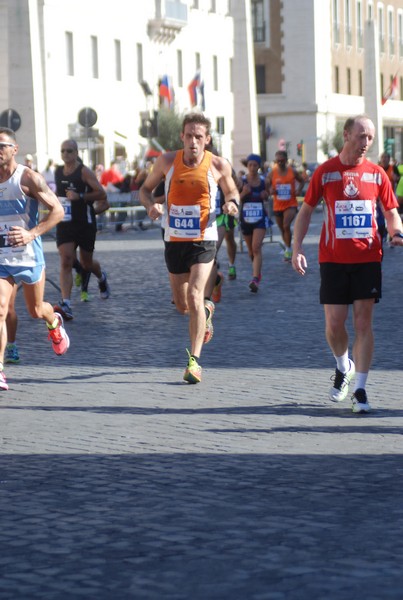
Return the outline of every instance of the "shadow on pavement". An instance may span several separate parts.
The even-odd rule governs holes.
[[[0,593],[2,598],[54,599],[59,598],[229,599],[280,598],[288,599],[338,598],[402,598],[403,576],[401,568],[401,529],[395,525],[402,522],[401,481],[403,472],[401,456],[350,456],[169,454],[113,455],[17,455],[0,457],[1,479],[1,567]]]

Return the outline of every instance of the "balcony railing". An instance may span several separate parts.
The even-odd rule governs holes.
[[[188,22],[188,8],[186,4],[178,0],[157,0],[156,3],[155,18],[149,20],[149,34],[153,39],[157,39],[160,41],[172,41],[181,30]]]

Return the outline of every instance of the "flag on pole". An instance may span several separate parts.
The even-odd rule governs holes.
[[[204,83],[201,77],[200,69],[198,70],[189,85],[188,90],[190,99],[190,103],[192,107],[199,106],[204,112],[205,108]]]
[[[174,90],[172,84],[171,78],[167,75],[163,75],[160,80],[159,85],[159,89],[160,105],[164,105],[169,108],[172,108],[174,104]]]
[[[384,105],[389,99],[393,99],[397,97],[398,93],[398,82],[397,73],[393,78],[391,83],[382,98],[382,105]]]

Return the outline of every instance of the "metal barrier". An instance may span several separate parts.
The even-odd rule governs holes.
[[[108,192],[107,196],[110,207],[106,212],[97,217],[98,226],[98,230],[114,228],[118,231],[123,229],[123,224],[129,228],[140,229],[146,229],[150,227],[152,222],[149,218],[145,209],[140,203],[138,190],[127,193]]]

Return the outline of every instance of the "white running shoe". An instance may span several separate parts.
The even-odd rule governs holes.
[[[352,402],[352,412],[356,414],[366,414],[370,412],[371,408],[368,402],[367,395],[365,389],[359,388],[353,394],[351,398]]]
[[[336,368],[334,378],[334,383],[332,387],[329,392],[329,399],[334,402],[341,402],[347,397],[348,393],[348,387],[351,381],[355,374],[355,366],[352,360],[349,358],[350,368],[346,373],[342,373],[340,370]]]

